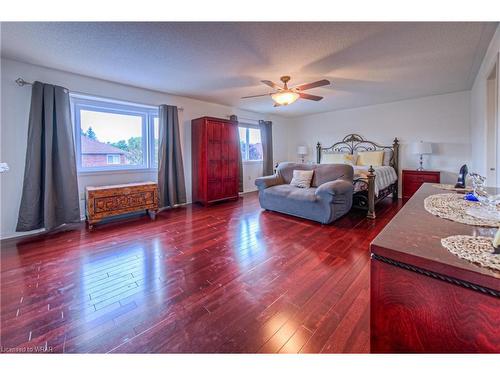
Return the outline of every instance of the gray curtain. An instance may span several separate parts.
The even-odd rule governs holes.
[[[44,228],[49,231],[63,224],[80,222],[80,214],[75,152],[70,109],[69,92],[65,88],[39,82],[34,82],[32,89],[31,105],[30,110],[26,159],[22,195],[16,231],[26,231]]]
[[[161,105],[159,108],[159,165],[158,170],[159,198],[160,207],[171,207],[178,204],[186,203],[186,192],[180,138],[178,116],[178,110],[176,106]]]
[[[263,176],[273,175],[274,171],[273,164],[273,159],[272,136],[272,122],[270,121],[259,120],[259,124],[261,132],[261,137],[263,152]]]
[[[238,151],[239,149],[238,157],[239,177],[239,192],[243,192],[243,169],[242,164],[241,145],[241,141],[239,135],[239,129],[238,132]],[[238,124],[238,119],[236,115],[231,115],[229,119],[237,124]]]

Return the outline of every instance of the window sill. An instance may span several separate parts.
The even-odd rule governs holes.
[[[159,169],[155,168],[143,168],[139,169],[132,169],[116,170],[112,170],[104,171],[106,170],[94,171],[78,171],[77,174],[79,176],[89,176],[100,175],[121,174],[127,174],[148,173],[157,173]]]
[[[242,161],[243,164],[261,164],[264,162],[261,160],[245,160],[247,161]]]

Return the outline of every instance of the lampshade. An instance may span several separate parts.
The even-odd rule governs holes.
[[[412,145],[412,153],[415,154],[432,154],[432,147],[431,143],[427,142],[419,141],[421,142],[413,142]]]
[[[308,152],[307,147],[308,146],[298,146],[297,150],[297,154],[300,155],[307,155]]]
[[[6,172],[9,171],[9,167],[7,163],[1,162],[0,165],[0,173]]]
[[[286,105],[290,104],[294,102],[299,98],[299,94],[295,92],[284,90],[286,91],[282,91],[272,94],[271,97],[274,101],[280,105]]]

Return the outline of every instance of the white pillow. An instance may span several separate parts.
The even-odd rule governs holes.
[[[383,165],[384,166],[389,166],[390,164],[390,162],[393,152],[392,150],[384,150]]]
[[[313,175],[314,171],[312,170],[293,170],[293,177],[290,183],[290,185],[295,186],[301,188],[308,188],[311,186],[311,182]]]
[[[328,154],[326,153],[321,156],[321,164],[342,164],[355,165],[356,163],[357,155],[353,155],[346,153],[340,153]]]

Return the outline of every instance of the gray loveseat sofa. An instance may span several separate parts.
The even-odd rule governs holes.
[[[259,190],[259,200],[262,208],[292,215],[328,224],[347,213],[351,209],[353,193],[353,169],[351,165],[335,164],[314,165],[285,162],[279,164],[275,175],[257,178],[255,183]],[[293,175],[293,170],[314,170],[311,188],[300,188],[290,185]]]

